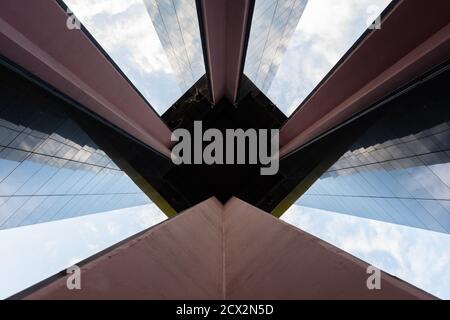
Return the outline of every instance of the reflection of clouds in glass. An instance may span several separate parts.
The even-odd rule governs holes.
[[[450,192],[448,186],[441,181],[438,176],[433,173],[429,168],[422,163],[414,167],[407,168],[406,170],[409,174],[409,182],[408,187],[413,190],[422,197],[429,198],[450,200]],[[446,166],[449,170],[450,164],[446,163],[441,166]]]
[[[195,2],[187,0],[180,1],[164,0],[143,0],[146,6],[154,26],[157,34],[166,53],[169,61],[177,77],[180,88],[183,92],[189,89],[205,72],[203,60],[202,48],[196,9]]]
[[[389,4],[390,0],[310,0],[307,5],[295,32],[272,84],[266,95],[284,112],[289,116],[331,69],[368,27],[367,23],[370,17],[373,17],[373,9],[377,7],[379,13]]]
[[[450,299],[450,253],[450,235],[423,230],[338,214],[294,205],[282,216],[283,220],[344,250],[357,257],[375,266],[441,298]]]
[[[314,183],[308,191],[299,199],[299,203],[305,206],[323,209],[347,214],[420,228],[424,228],[445,233],[450,233],[450,216],[446,210],[450,205],[450,195],[449,191],[436,176],[429,172],[426,166],[417,166],[401,169],[385,169],[379,165],[376,170],[373,166],[364,166],[354,169],[343,169],[326,173]],[[385,162],[394,164],[397,160]]]
[[[70,129],[72,137],[66,133],[66,139],[52,131],[49,135],[36,129],[37,125],[26,126],[28,133],[24,134],[5,127],[3,133],[7,130],[16,134],[16,139],[0,151],[0,229],[17,227],[35,223],[45,222],[128,207],[146,204],[150,202],[148,198],[123,171],[119,170],[109,157],[90,140],[81,129],[71,121],[63,118],[56,118],[28,109],[23,113],[31,117],[39,115],[40,121],[50,128],[54,125],[58,125],[60,130],[64,132],[63,128]],[[20,142],[34,140],[39,142],[31,145]],[[40,154],[34,154],[24,150],[32,151]],[[16,150],[11,147],[25,149]]]
[[[302,206],[342,213],[446,233],[450,233],[450,188],[445,182],[450,171],[450,155],[447,151],[448,143],[449,121],[438,108],[431,107],[423,109],[405,102],[404,107],[394,114],[388,114],[379,119],[368,128],[366,132],[357,139],[345,154],[315,181],[297,203]],[[406,121],[410,120],[421,125],[413,127]]]
[[[182,92],[178,86],[177,79],[146,10],[143,0],[124,1],[120,0],[65,0],[68,6],[136,87],[157,111],[160,115],[168,108],[181,96]]]
[[[307,0],[258,0],[255,4],[244,72],[263,92],[267,92],[282,60],[284,53],[306,5]]]
[[[36,283],[113,245],[118,242],[165,220],[166,216],[153,204],[129,208],[69,219],[5,230],[0,231],[0,254],[3,258],[0,267],[0,299],[5,298]]]
[[[428,166],[429,169],[433,171],[433,173],[440,178],[442,182],[446,184],[447,188],[450,188],[450,164],[448,163],[444,163],[446,164],[436,164]]]

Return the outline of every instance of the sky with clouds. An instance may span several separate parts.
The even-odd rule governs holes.
[[[164,216],[154,204],[122,210],[0,231],[0,256],[4,258],[0,266],[0,298],[5,298],[121,240],[164,220]],[[450,235],[444,234],[313,209],[293,205],[282,219],[348,252],[441,298],[450,299],[450,245]],[[310,0],[299,23],[274,80],[267,94],[288,116],[313,89],[365,30],[374,11],[381,12],[390,1],[386,0]],[[165,54],[142,0],[66,0],[67,4],[160,115],[181,96],[176,77]]]

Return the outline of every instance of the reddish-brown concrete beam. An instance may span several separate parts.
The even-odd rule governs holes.
[[[214,197],[157,226],[134,239],[84,264],[81,269],[81,290],[67,290],[65,276],[33,291],[24,297],[28,299],[223,299],[433,299],[434,297],[404,282],[385,273],[381,273],[381,290],[369,290],[366,285],[367,279],[367,264],[340,250],[240,200],[233,198],[223,207]]]
[[[446,0],[438,0],[428,3],[418,0],[401,0],[382,20],[380,30],[374,30],[363,39],[358,45],[299,108],[282,128],[280,134],[281,156],[285,155],[368,107],[450,58],[450,3]]]
[[[68,290],[66,286],[66,277],[60,278],[27,296],[26,299],[221,299],[223,295],[222,288],[222,215],[223,207],[216,199],[210,199],[151,229],[142,235],[95,259],[81,266],[81,290]]]
[[[200,0],[203,20],[206,53],[213,100],[215,103],[225,96],[232,102],[236,101],[239,80],[242,72],[241,68],[244,52],[246,34],[251,2],[251,0],[235,0],[231,1],[223,0]]]
[[[368,276],[367,271],[368,264],[333,246],[288,224],[240,200],[233,198],[225,205],[224,223],[226,286],[226,299],[373,299],[433,299],[431,295],[383,272],[381,272],[381,290],[369,290],[366,285]]]
[[[170,156],[169,148],[171,132],[145,100],[136,92],[130,84],[81,30],[69,30],[66,25],[68,14],[54,1],[1,0],[0,5],[0,54],[11,60],[50,85],[113,124],[165,155]]]

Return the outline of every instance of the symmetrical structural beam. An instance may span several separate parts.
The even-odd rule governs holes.
[[[401,0],[382,18],[380,30],[371,30],[324,80],[299,108],[282,128],[280,134],[281,155],[285,155],[379,101],[436,66],[446,61],[450,56],[450,20],[448,0],[438,0],[428,3],[421,0]]]
[[[369,290],[367,286],[367,264],[313,236],[307,234],[234,197],[223,207],[216,199],[212,198],[106,252],[98,255],[81,266],[81,290],[67,290],[66,276],[57,276],[17,295],[12,298],[41,299],[256,299],[432,299],[435,297],[383,272],[381,272],[381,290]]]
[[[68,15],[56,1],[5,0],[0,2],[0,54],[18,65],[53,88],[67,96],[114,125],[163,154],[169,156],[170,131],[156,113],[138,92],[115,67],[94,43],[83,30],[71,30],[67,27]]]
[[[213,101],[218,102],[222,97],[226,96],[231,103],[235,102],[237,97],[239,81],[241,76],[246,47],[249,20],[251,15],[253,0],[201,0],[197,1],[203,36],[203,43],[208,73],[210,81]]]

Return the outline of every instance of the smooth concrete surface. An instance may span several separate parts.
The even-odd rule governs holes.
[[[218,103],[225,95],[231,103],[235,102],[238,91],[238,86],[242,70],[241,69],[244,54],[244,50],[246,38],[247,26],[251,0],[201,0],[206,50],[213,101]]]
[[[366,272],[368,264],[333,246],[288,224],[240,200],[233,198],[225,206],[224,225],[225,233],[226,299],[351,299],[430,299],[434,297],[419,289],[385,273],[381,273],[381,290],[368,290],[366,283],[369,276]]]
[[[212,199],[198,205],[167,221],[149,230],[142,235],[115,249],[81,266],[81,290],[68,290],[66,284],[66,277],[62,277],[29,295],[26,299],[219,299],[223,296],[222,289],[222,241],[221,222],[223,208],[219,201]]]
[[[81,266],[81,290],[67,290],[65,275],[51,282],[41,284],[15,297],[30,299],[433,299],[434,297],[390,275],[382,273],[381,290],[368,290],[366,283],[368,277],[367,264],[340,250],[234,197],[223,207],[215,198],[211,198],[108,252],[100,255]]]

